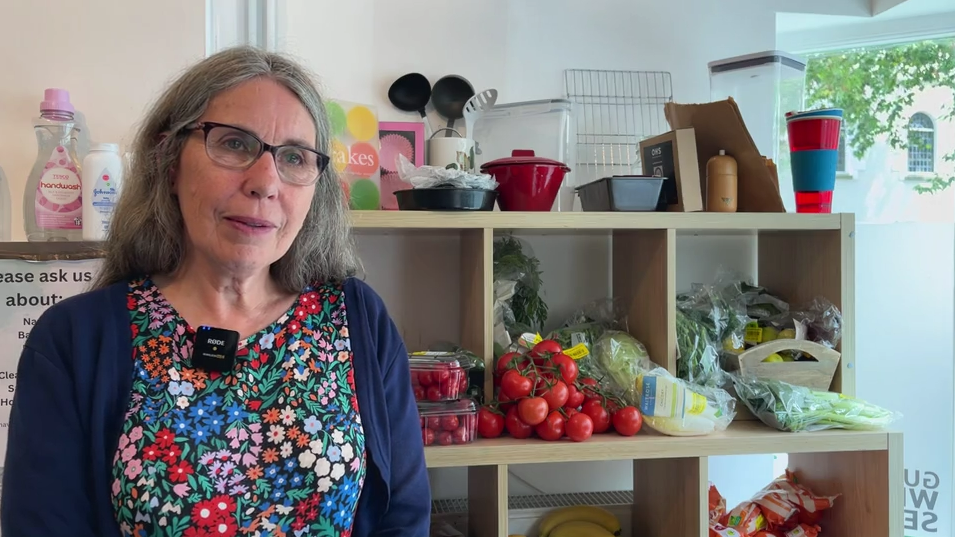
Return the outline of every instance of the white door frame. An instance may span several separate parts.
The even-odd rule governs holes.
[[[243,45],[250,45],[269,50],[277,50],[285,29],[284,5],[283,0],[205,0],[206,26],[206,56],[232,46]]]

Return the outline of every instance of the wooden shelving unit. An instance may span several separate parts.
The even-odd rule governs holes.
[[[436,296],[432,300],[457,304],[440,310],[440,314],[455,313],[460,320],[459,341],[492,365],[492,251],[495,234],[508,231],[562,235],[605,234],[611,237],[613,295],[627,302],[629,331],[646,345],[653,362],[676,372],[676,244],[679,235],[753,235],[757,244],[757,281],[790,302],[801,303],[822,294],[843,312],[842,360],[830,389],[855,395],[854,316],[854,216],[846,215],[671,213],[442,213],[371,211],[351,213],[359,242],[364,235],[409,235],[457,237],[452,268],[459,267],[459,296]],[[508,465],[584,461],[633,460],[634,501],[631,518],[634,536],[705,537],[707,532],[708,457],[768,453],[790,453],[790,464],[802,481],[821,494],[841,494],[836,506],[823,521],[825,536],[903,537],[903,488],[902,434],[893,432],[829,432],[792,434],[773,431],[742,412],[726,432],[704,437],[672,438],[646,430],[631,438],[600,434],[583,443],[510,439],[480,440],[466,446],[433,446],[425,449],[428,467],[468,467],[470,537],[501,537],[507,535]],[[92,243],[27,244],[0,243],[0,257],[36,260],[98,258],[101,245]],[[398,325],[414,323],[415,311],[395,314]],[[488,392],[492,384],[489,374],[485,381]]]
[[[613,295],[627,301],[629,330],[646,345],[653,362],[676,372],[676,242],[681,235],[746,234],[756,237],[758,282],[790,302],[801,303],[822,294],[843,311],[842,361],[830,389],[855,395],[854,320],[854,216],[846,215],[671,213],[516,213],[353,212],[352,217],[357,234],[459,234],[461,343],[483,357],[489,372],[492,368],[492,249],[495,233],[510,232],[569,235],[603,233],[610,235]],[[694,537],[707,536],[708,456],[790,453],[790,465],[805,483],[820,494],[841,494],[836,507],[823,521],[825,536],[902,537],[902,437],[900,433],[839,431],[793,434],[771,430],[743,411],[727,432],[704,437],[676,438],[645,431],[632,438],[601,434],[583,443],[511,439],[479,440],[467,446],[436,446],[425,448],[429,468],[468,466],[470,536],[475,537],[507,536],[507,465],[556,462],[633,460],[634,500],[632,522],[634,535]],[[491,389],[490,374],[485,385]]]

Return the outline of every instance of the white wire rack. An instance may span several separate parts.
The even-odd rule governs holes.
[[[612,506],[617,505],[633,505],[633,491],[604,491],[602,492],[568,493],[521,496],[510,496],[508,500],[508,510],[537,509],[548,509],[580,505]],[[468,512],[468,502],[466,498],[432,500],[432,514],[456,514]]]
[[[664,104],[673,100],[671,76],[669,72],[569,69],[564,74],[566,96],[575,104],[577,121],[577,164],[579,172],[577,183],[581,184],[612,175],[641,173],[639,143],[646,138],[667,132],[669,128],[664,113]]]

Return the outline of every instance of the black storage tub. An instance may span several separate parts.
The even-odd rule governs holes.
[[[494,190],[447,188],[429,188],[398,190],[394,192],[398,203],[399,210],[438,211],[493,211],[498,192]]]
[[[580,197],[582,210],[590,212],[602,212],[615,211],[626,212],[639,211],[643,212],[661,210],[661,203],[665,209],[665,200],[661,200],[661,191],[665,177],[641,176],[613,176],[600,179],[577,188],[577,192]]]

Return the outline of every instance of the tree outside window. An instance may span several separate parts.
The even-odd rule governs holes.
[[[806,81],[806,103],[808,108],[821,107],[836,107],[844,110],[843,126],[847,139],[852,140],[852,151],[855,158],[862,159],[879,137],[885,136],[891,148],[905,151],[918,158],[919,166],[926,167],[932,162],[928,173],[932,174],[924,184],[914,185],[915,190],[921,193],[940,192],[955,184],[955,178],[935,175],[935,139],[934,122],[926,116],[931,126],[931,162],[924,159],[929,132],[923,129],[921,120],[916,125],[918,130],[909,130],[910,119],[906,110],[912,106],[916,96],[929,88],[946,88],[955,93],[955,39],[929,40],[895,46],[874,48],[860,48],[814,55],[809,58]],[[941,157],[947,161],[955,161],[955,154]],[[910,142],[919,143],[909,152]]]

